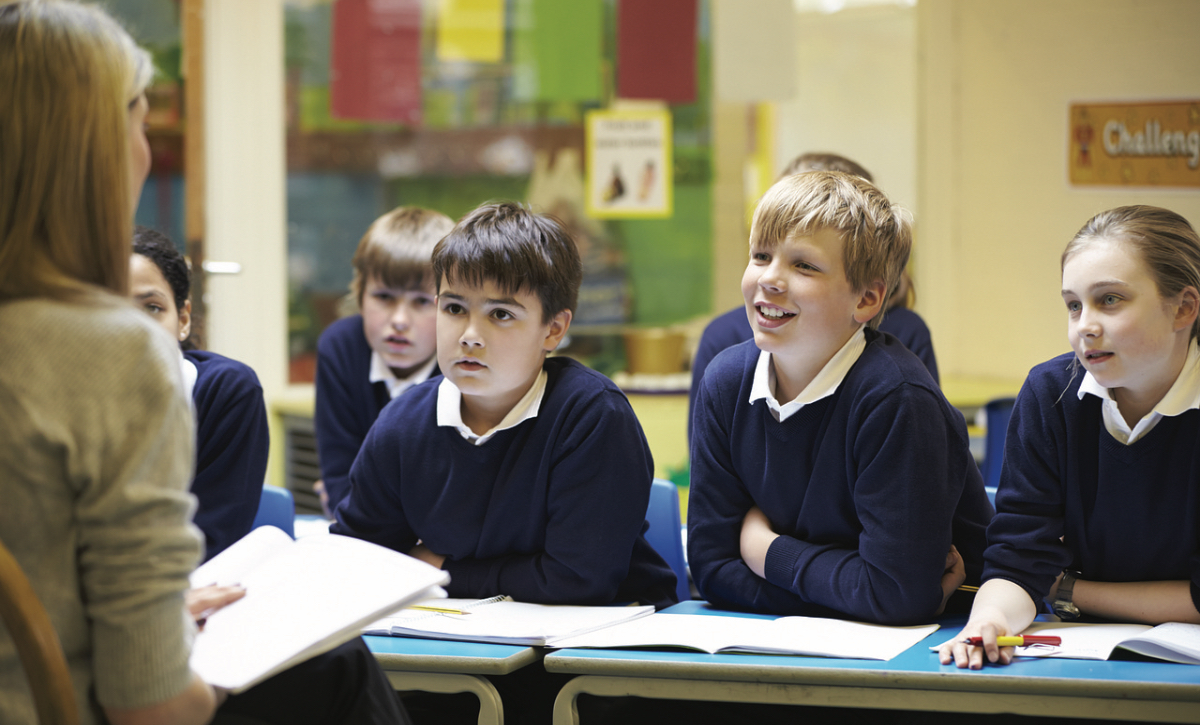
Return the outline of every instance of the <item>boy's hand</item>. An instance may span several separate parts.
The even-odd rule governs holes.
[[[958,588],[964,583],[966,578],[965,563],[954,545],[952,545],[946,557],[944,571],[941,581],[943,593],[941,604],[934,614],[941,615],[945,609],[948,600]]]
[[[445,559],[444,556],[436,554],[423,544],[419,544],[410,551],[408,555],[431,565],[436,568],[441,569]]]
[[[313,491],[318,495],[324,515],[332,520],[333,516],[329,506],[330,500],[324,484],[323,479],[314,482],[313,487]]]
[[[755,505],[747,513],[744,518],[740,538],[740,547],[741,555],[746,564],[757,576],[765,578],[765,561],[767,553],[771,544],[778,536],[771,527],[770,522],[762,511]]]

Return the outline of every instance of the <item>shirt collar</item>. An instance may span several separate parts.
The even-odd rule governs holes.
[[[833,356],[795,399],[783,404],[778,403],[773,393],[776,383],[776,376],[770,353],[760,352],[754,375],[749,401],[751,405],[760,400],[764,400],[778,422],[782,422],[805,406],[829,396],[834,393],[865,349],[866,344],[864,331],[861,326]]]
[[[369,379],[370,383],[383,382],[387,385],[390,398],[394,399],[409,388],[429,378],[436,363],[436,355],[432,356],[427,362],[406,378],[398,378],[379,353],[373,351],[371,357]]]
[[[194,388],[198,378],[198,370],[195,364],[185,356],[181,349],[180,354],[181,371],[183,382],[183,389],[188,400],[192,401]]]
[[[1103,413],[1106,429],[1118,440],[1129,445],[1149,432],[1162,417],[1173,417],[1194,409],[1200,409],[1200,347],[1194,339],[1190,345],[1187,360],[1172,386],[1156,406],[1131,429],[1120,414],[1118,406],[1109,389],[1099,384],[1090,372],[1085,373],[1077,395],[1080,400],[1089,393],[1103,400]]]
[[[497,433],[516,426],[525,421],[537,417],[547,384],[548,376],[544,368],[539,374],[531,387],[499,424],[482,435],[477,435],[462,421],[461,412],[462,393],[448,378],[444,378],[438,387],[437,410],[437,426],[455,427],[465,440],[477,446],[483,445]]]

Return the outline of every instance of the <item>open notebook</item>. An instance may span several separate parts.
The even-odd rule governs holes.
[[[1016,656],[1101,660],[1109,660],[1117,649],[1123,649],[1145,656],[1183,664],[1200,664],[1200,624],[1166,623],[1154,627],[1138,624],[1035,622],[1021,634],[1057,635],[1061,638],[1061,645],[1032,645],[1016,648]]]
[[[781,617],[773,620],[743,617],[657,613],[642,619],[579,636],[558,640],[553,646],[579,648],[677,647],[712,653],[746,653],[789,654],[861,659],[888,660],[915,645],[938,628],[937,624],[909,627],[893,627],[822,618],[793,616]]]
[[[309,537],[295,541],[276,527],[261,526],[197,569],[190,578],[193,586],[240,584],[246,589],[245,597],[210,615],[194,644],[189,664],[206,682],[238,693],[275,674],[357,637],[363,625],[412,601],[445,595],[439,586],[448,582],[448,573],[405,555],[362,540],[336,535]]]
[[[480,600],[460,599],[442,599],[426,602],[418,602],[418,606],[439,608],[452,611],[442,612],[407,609],[372,623],[364,629],[364,634],[379,634],[532,646],[554,646],[558,639],[596,630],[650,615],[654,612],[654,606],[593,606],[553,605],[516,602],[507,596]]]

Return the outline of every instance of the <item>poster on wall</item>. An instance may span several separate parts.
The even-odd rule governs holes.
[[[588,214],[595,218],[630,218],[671,217],[672,211],[673,171],[670,112],[664,109],[621,109],[594,111],[587,113],[586,131],[587,165],[586,173]]]
[[[1200,187],[1200,100],[1166,102],[1074,104],[1070,106],[1069,140],[1069,180],[1075,185]]]

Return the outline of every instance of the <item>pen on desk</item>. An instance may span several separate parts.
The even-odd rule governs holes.
[[[448,614],[467,615],[472,612],[464,610],[423,605],[413,605],[408,607],[408,609],[440,613]]]
[[[998,646],[1025,646],[1035,644],[1043,644],[1056,646],[1061,645],[1061,637],[1057,636],[1041,635],[1027,635],[1019,636],[998,636],[996,639]],[[978,646],[982,646],[982,637],[967,637],[963,642],[971,645]]]

